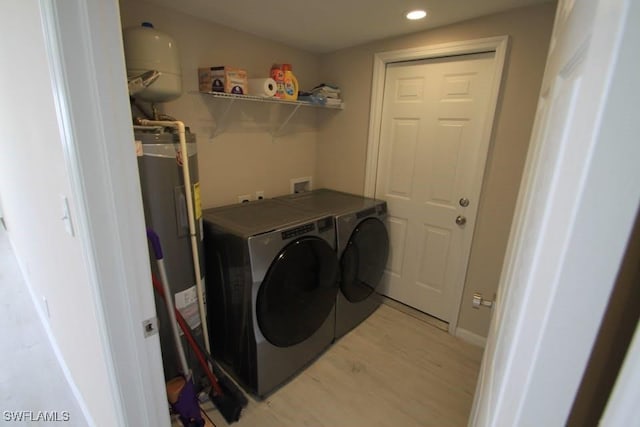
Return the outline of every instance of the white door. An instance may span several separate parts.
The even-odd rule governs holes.
[[[449,322],[461,295],[477,211],[480,186],[475,184],[481,182],[488,148],[488,139],[483,137],[485,127],[493,118],[489,108],[495,62],[493,52],[388,64],[386,71],[375,197],[387,201],[389,210],[390,256],[381,291],[386,295]]]
[[[640,2],[621,0],[560,0],[529,151],[498,294],[498,302],[488,337],[469,426],[550,426],[565,425],[596,336],[640,200],[640,180],[637,108],[639,90],[637,85]]]

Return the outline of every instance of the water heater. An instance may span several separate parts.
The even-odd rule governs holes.
[[[174,304],[188,323],[197,342],[204,348],[204,338],[198,310],[196,282],[190,242],[190,234],[186,204],[185,187],[182,171],[182,163],[188,160],[191,173],[192,189],[196,203],[196,218],[200,220],[197,154],[195,135],[188,132],[186,137],[187,153],[181,153],[178,136],[173,130],[160,127],[150,127],[136,126],[134,132],[137,148],[139,173],[146,225],[154,230],[160,238],[165,261],[165,266]],[[166,307],[162,300],[156,295],[156,305],[165,376],[167,380],[178,376],[180,372],[174,343]],[[183,342],[189,366],[193,370],[195,383],[203,374],[197,359],[183,336]],[[202,243],[200,227],[196,229],[198,249],[202,254]],[[160,277],[155,260],[151,255],[151,268],[156,277]],[[204,264],[201,256],[200,270],[204,272]]]
[[[139,99],[150,102],[165,102],[178,98],[182,92],[182,82],[178,51],[174,40],[168,35],[155,29],[151,23],[145,21],[141,26],[124,29],[123,37],[125,58],[128,78],[134,77],[151,70],[155,70],[161,73],[159,78],[148,87],[134,96]]]

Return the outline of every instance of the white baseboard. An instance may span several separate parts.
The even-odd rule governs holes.
[[[486,344],[486,337],[481,336],[462,328],[458,327],[455,332],[455,336],[459,338],[468,343],[484,348]]]
[[[26,276],[23,264],[16,258],[16,263],[24,284],[27,289],[36,312],[52,350],[70,389],[71,393],[76,400],[77,404],[85,418],[83,422],[90,426],[96,426],[95,422],[82,394],[78,388],[64,357],[49,323],[48,315],[44,310],[43,304],[41,299],[37,297],[33,287]],[[12,244],[9,244],[14,254],[17,253]]]

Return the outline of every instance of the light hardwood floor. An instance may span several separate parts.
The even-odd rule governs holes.
[[[301,374],[261,402],[252,399],[235,426],[285,427],[312,426],[352,427],[369,426],[465,426],[470,411],[482,354],[481,348],[468,344],[425,322],[388,305],[383,304],[377,311],[358,327],[337,342]],[[209,414],[218,427],[227,425],[221,415],[212,409]]]

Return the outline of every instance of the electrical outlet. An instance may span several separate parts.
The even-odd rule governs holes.
[[[256,200],[260,200],[264,199],[264,191],[257,191],[255,192]]]
[[[247,194],[243,195],[239,195],[238,198],[238,203],[246,203],[252,200],[251,196],[250,194]]]

